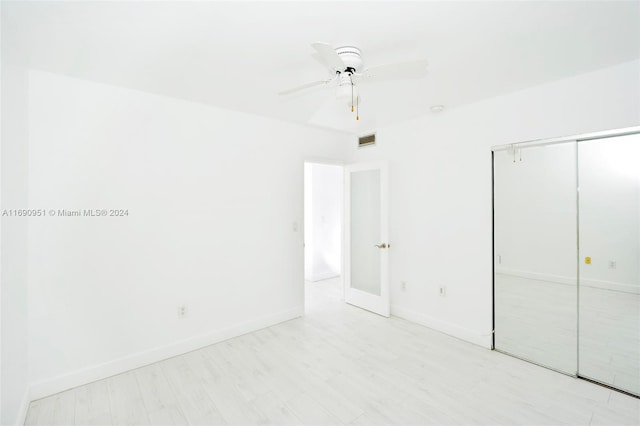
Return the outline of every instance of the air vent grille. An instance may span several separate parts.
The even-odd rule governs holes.
[[[366,146],[375,145],[375,133],[370,135],[360,137],[358,143],[358,147],[362,147]]]

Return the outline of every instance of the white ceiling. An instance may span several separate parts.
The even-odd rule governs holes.
[[[427,113],[431,105],[443,104],[450,108],[519,89],[640,58],[640,2],[522,1],[490,2],[485,1],[371,2],[242,2],[2,2],[3,54],[20,55],[29,67],[261,115],[362,134],[386,125]],[[276,95],[281,90],[328,77],[329,73],[313,58],[310,43],[319,41],[337,45],[354,44],[362,49],[365,66],[417,59],[428,59],[429,75],[421,80],[371,83],[361,86],[362,103],[358,122],[345,104],[335,102],[334,91],[325,86],[283,98]]]

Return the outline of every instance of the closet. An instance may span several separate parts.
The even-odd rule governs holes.
[[[640,395],[640,127],[581,136],[493,147],[494,291],[494,349],[567,374],[595,381],[634,395]]]

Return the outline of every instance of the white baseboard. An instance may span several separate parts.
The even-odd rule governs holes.
[[[340,276],[340,274],[335,272],[335,271],[330,270],[326,270],[326,271],[316,273],[310,276],[310,277],[309,281],[314,282],[325,280],[332,278],[335,278]]]
[[[80,386],[115,375],[176,356],[213,344],[302,316],[304,312],[304,307],[300,306],[295,308],[247,321],[222,329],[198,336],[130,355],[101,364],[93,366],[31,384],[29,396],[31,401],[76,387]]]
[[[393,315],[419,324],[471,343],[490,349],[492,345],[492,334],[489,330],[484,334],[474,330],[468,329],[452,323],[435,318],[410,310],[395,305],[391,305],[391,314]]]
[[[529,271],[504,268],[496,268],[496,274],[508,275],[528,279],[567,285],[576,285],[577,277],[573,276],[562,276],[535,272]],[[636,294],[640,294],[640,286],[621,282],[606,281],[581,278],[580,283],[581,286],[615,291]]]

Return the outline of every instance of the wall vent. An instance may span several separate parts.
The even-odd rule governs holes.
[[[358,147],[362,147],[366,146],[375,145],[375,134],[359,137],[358,146]]]

